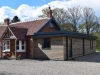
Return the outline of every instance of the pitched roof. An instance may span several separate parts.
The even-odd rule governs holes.
[[[27,35],[32,35],[36,32],[37,32],[38,29],[46,23],[49,19],[42,19],[40,20],[36,20],[27,22],[23,22],[11,24],[8,26],[12,29],[10,30],[13,30],[14,33],[17,32],[21,34],[20,32],[23,30],[27,30],[26,36]],[[16,30],[13,29],[14,27],[15,29]],[[21,29],[22,29],[22,30],[21,31]],[[23,34],[23,33],[22,32],[22,34]],[[25,35],[25,34],[24,33],[24,35]]]
[[[13,33],[16,37],[18,39],[25,39],[25,36],[28,35],[34,35],[34,33],[38,31],[38,29],[42,27],[45,23],[49,21],[49,19],[40,19],[42,20],[37,20],[25,22],[13,23],[9,25],[9,27]],[[4,25],[0,26],[0,38],[2,36],[7,27],[7,25]]]
[[[7,27],[8,26],[0,26],[0,39],[2,35],[5,31]]]
[[[27,29],[23,28],[10,27],[11,30],[17,39],[22,40],[26,39],[25,38],[25,34],[27,31]]]

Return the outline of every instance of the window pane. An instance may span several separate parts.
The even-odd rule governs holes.
[[[16,41],[16,45],[19,45],[19,41]]]
[[[22,45],[24,45],[24,41],[22,41]]]
[[[24,48],[26,47],[22,46],[22,50],[26,49]]]
[[[9,41],[7,41],[7,45],[9,45]]]
[[[46,46],[47,44],[47,48],[50,48],[50,39],[45,40],[47,41]]]
[[[50,48],[50,38],[44,38],[42,42],[42,48]]]
[[[4,49],[5,51],[5,46]]]
[[[19,50],[19,46],[16,46],[16,49]]]
[[[9,45],[8,44],[7,49],[9,49]]]

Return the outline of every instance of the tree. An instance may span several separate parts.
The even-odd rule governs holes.
[[[14,19],[10,21],[13,23],[18,22],[20,22],[20,18],[19,20],[18,16],[14,16],[13,18]]]
[[[65,17],[65,13],[66,14],[64,9],[58,8],[56,8],[52,10],[53,13],[52,14],[53,16],[56,20],[60,27],[61,26],[63,30],[64,28]],[[47,17],[47,10],[49,9],[46,8],[42,10],[42,15],[37,16],[40,18],[44,18]]]
[[[77,28],[78,29],[79,22],[81,17],[81,11],[80,13],[81,9],[80,7],[71,7],[73,8],[69,8],[66,10],[62,8],[56,8],[52,10],[53,14],[53,16],[56,20],[60,27],[64,30],[66,30],[66,29],[70,31],[78,32]],[[43,18],[47,16],[47,8],[43,9],[42,12],[43,14],[38,17],[41,17]]]
[[[42,15],[37,16],[40,18],[44,18],[47,17],[47,12],[48,8],[44,8],[42,11]]]
[[[83,10],[83,19],[82,23],[83,21],[82,26],[83,24],[82,28],[82,30],[83,28],[86,33],[87,34],[91,34],[99,30],[100,26],[99,22],[99,18],[95,15],[95,13],[92,8],[86,7],[84,7]]]
[[[97,32],[92,35],[97,36],[96,43],[96,51],[100,51],[100,32]]]
[[[75,7],[66,8],[66,11],[65,9],[57,8],[56,8],[52,10],[53,14],[53,16],[56,20],[59,25],[63,30],[67,30],[70,31],[83,33],[87,34],[91,34],[95,32],[100,31],[99,27],[100,28],[99,18],[95,15],[95,13],[92,8],[86,7],[75,6]],[[47,10],[49,9],[46,8],[42,10],[43,14],[38,17],[40,17],[45,18],[43,17],[47,17]]]
[[[81,22],[81,16],[82,18],[81,11],[81,7],[79,6],[75,7],[72,7],[67,9],[66,12],[66,20],[69,24],[70,23],[71,26],[70,26],[72,30],[70,31],[78,32],[78,28]]]

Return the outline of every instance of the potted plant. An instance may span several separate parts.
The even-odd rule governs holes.
[[[20,60],[21,60],[21,55],[22,54],[18,55],[17,59]]]

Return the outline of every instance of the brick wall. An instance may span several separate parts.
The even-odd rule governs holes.
[[[27,58],[31,58],[31,40],[32,36],[27,36],[26,49],[27,52],[26,55]]]
[[[0,58],[2,54],[1,53],[2,53],[1,50],[2,51],[0,47],[0,50]],[[2,46],[2,42],[0,42],[0,46]]]
[[[41,38],[37,39],[34,39],[34,54],[35,58],[43,59],[47,59],[58,60],[64,60],[64,48],[63,44],[64,46],[63,41],[63,37],[54,37],[50,38],[51,42],[50,40],[51,46],[51,48],[49,49],[42,49],[42,39]]]

